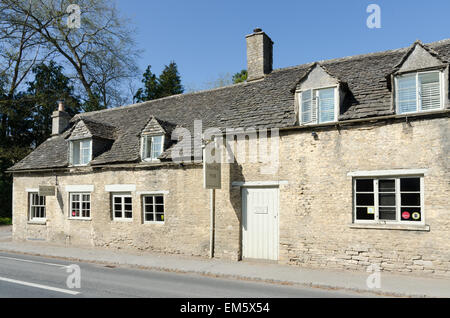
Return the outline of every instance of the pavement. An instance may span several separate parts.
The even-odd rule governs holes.
[[[318,269],[312,269],[294,266],[267,263],[249,262],[240,262],[175,255],[171,255],[123,250],[92,248],[67,247],[38,242],[13,242],[9,239],[2,239],[0,243],[0,251],[48,257],[67,260],[136,268],[178,273],[197,274],[210,277],[260,282],[318,288],[330,290],[338,290],[350,292],[369,293],[373,295],[404,297],[450,297],[450,278],[418,276],[380,272],[380,285],[367,284],[370,273],[353,271]],[[9,231],[4,227],[0,227],[0,233]]]

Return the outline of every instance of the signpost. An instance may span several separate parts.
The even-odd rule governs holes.
[[[214,253],[215,213],[215,189],[221,189],[221,162],[215,162],[214,157],[216,151],[218,151],[217,146],[213,141],[209,141],[209,143],[214,143],[214,147],[210,152],[207,146],[203,150],[203,165],[204,187],[206,189],[210,189],[210,258],[214,258]]]

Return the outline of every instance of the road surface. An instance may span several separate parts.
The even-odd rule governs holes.
[[[312,297],[361,297],[358,293],[292,286],[238,280],[214,278],[191,274],[173,273],[122,267],[118,267],[87,263],[73,262],[58,259],[0,252],[0,296],[9,298],[18,297],[32,298],[67,297],[110,297],[187,298],[195,297],[206,298],[216,297],[235,298]],[[68,288],[67,279],[73,272],[67,273],[67,267],[73,264],[78,265],[80,269],[80,288]],[[73,277],[69,282],[76,285],[76,281]]]

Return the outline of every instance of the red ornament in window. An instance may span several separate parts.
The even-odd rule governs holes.
[[[72,216],[76,216],[76,212],[74,211],[72,211]]]
[[[402,214],[402,218],[406,220],[410,218],[410,212],[406,211],[405,210]]]

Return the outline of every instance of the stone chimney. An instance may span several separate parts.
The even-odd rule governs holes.
[[[70,115],[66,112],[64,110],[64,106],[63,101],[58,101],[58,110],[53,112],[52,117],[52,136],[55,136],[61,134],[69,125],[70,119],[71,119]]]
[[[264,78],[264,76],[272,71],[273,61],[273,41],[259,28],[254,29],[252,34],[246,36],[247,48],[247,66],[248,76],[247,81],[250,81],[259,79]]]

